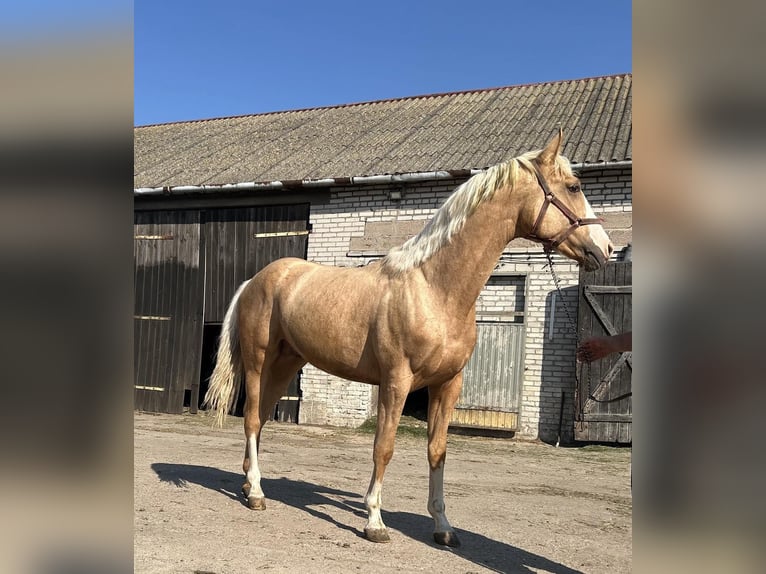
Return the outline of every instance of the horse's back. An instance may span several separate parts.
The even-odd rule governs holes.
[[[303,259],[292,257],[285,257],[274,261],[268,264],[251,278],[247,289],[258,291],[265,295],[272,297],[283,287],[285,283],[289,283],[297,277],[313,267],[320,267],[320,265]]]
[[[320,266],[319,264],[307,261],[304,259],[293,257],[284,257],[271,262],[257,273],[253,278],[254,279],[261,277],[265,278],[275,275],[281,275],[284,273],[288,273],[292,270],[304,267]]]

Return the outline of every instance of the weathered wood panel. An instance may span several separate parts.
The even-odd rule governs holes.
[[[575,439],[585,441],[631,443],[632,439],[632,353],[613,354],[591,363],[582,363],[577,365],[578,378],[575,421]],[[619,334],[632,330],[632,262],[613,262],[594,272],[580,271],[580,296],[578,318],[579,341],[583,341],[589,338]]]
[[[514,431],[518,430],[518,418],[519,414],[515,412],[508,412],[490,411],[482,409],[456,408],[451,421],[451,426],[480,428],[485,429],[492,429]]]
[[[202,281],[200,261],[200,217],[197,211],[135,212],[134,242],[134,403],[136,408],[147,411],[177,413],[182,412],[185,392],[190,390],[192,397],[192,406],[197,407],[193,397],[199,392],[199,376],[202,326]]]
[[[212,209],[204,211],[205,293],[205,324],[216,324],[222,322],[232,297],[241,283],[250,278],[271,262],[283,257],[294,257],[306,259],[309,230],[309,204],[295,204],[240,208]],[[299,377],[292,380],[284,398],[280,400],[275,411],[275,418],[285,422],[297,422],[300,399]],[[245,395],[243,387],[231,411],[236,414],[241,414],[244,405]]]
[[[205,210],[204,215],[205,282],[205,323],[221,323],[231,299],[238,286],[271,262],[282,257],[306,257],[307,249],[309,204]]]
[[[238,285],[272,261],[287,256],[306,258],[309,204],[290,205],[200,210],[156,210],[136,212],[134,229],[135,257],[135,340],[134,344],[135,388],[134,395],[136,408],[156,412],[181,413],[186,395],[189,391],[190,410],[195,413],[199,401],[203,322],[214,324],[222,322],[227,307]],[[280,402],[279,413],[286,420],[297,420],[299,388],[295,380],[287,398]]]

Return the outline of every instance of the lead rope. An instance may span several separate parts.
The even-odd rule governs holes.
[[[560,281],[554,269],[551,253],[547,248],[544,252],[547,259],[547,264],[554,282],[557,292],[565,311],[570,328],[575,337],[576,349],[579,344],[579,332],[560,285]],[[580,384],[579,369],[576,367],[575,372],[576,385],[575,390],[575,409],[579,408],[580,394]],[[587,386],[587,393],[589,397],[592,394],[591,387],[591,374],[590,363],[586,361],[585,366]]]
[[[560,299],[561,299],[571,329],[575,336],[576,341],[579,342],[578,330],[571,313],[561,288],[559,279],[554,270],[551,254],[550,250],[544,250],[548,262],[548,266]]]

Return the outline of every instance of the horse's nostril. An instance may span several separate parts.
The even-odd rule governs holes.
[[[609,243],[607,249],[607,258],[611,257],[612,253],[614,252],[614,248],[613,244]]]

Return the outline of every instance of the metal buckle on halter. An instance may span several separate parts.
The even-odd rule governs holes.
[[[546,253],[550,253],[578,228],[585,225],[602,223],[603,219],[598,217],[592,218],[580,218],[575,214],[553,194],[539,169],[537,163],[533,160],[532,165],[534,169],[537,180],[545,196],[545,200],[529,234],[525,235],[525,238],[541,243]],[[536,234],[543,220],[548,208],[552,204],[570,221],[570,226],[550,239],[541,238]]]

